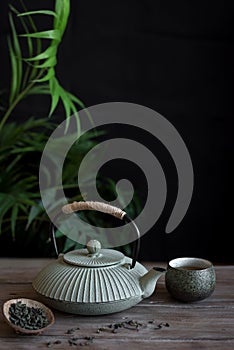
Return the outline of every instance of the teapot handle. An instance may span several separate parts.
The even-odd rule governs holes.
[[[94,210],[105,213],[109,214],[122,220],[124,219],[127,223],[131,223],[135,230],[137,235],[137,238],[134,245],[132,256],[132,263],[130,269],[134,268],[136,263],[139,252],[140,246],[140,233],[138,228],[134,221],[128,216],[126,212],[119,208],[105,203],[93,201],[89,201],[85,202],[84,201],[76,202],[77,201],[73,202],[74,203],[64,205],[62,208],[62,212],[65,214],[70,214],[77,211],[86,210]],[[54,225],[52,223],[52,239],[56,253],[58,256],[58,252],[57,245],[55,235]]]
[[[68,214],[72,213],[73,212],[84,210],[94,210],[109,214],[114,216],[122,220],[126,214],[123,210],[114,206],[105,203],[93,201],[86,201],[88,202],[82,201],[78,202],[74,201],[73,203],[65,205],[62,208],[63,213]]]

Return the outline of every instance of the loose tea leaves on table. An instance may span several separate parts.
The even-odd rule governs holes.
[[[80,328],[78,327],[74,328],[71,328],[66,331],[66,334],[71,334],[75,333],[76,330],[80,330]]]
[[[45,327],[49,324],[49,321],[45,312],[43,309],[35,307],[30,307],[20,301],[11,304],[9,310],[10,320],[13,324],[22,328],[30,330],[34,330],[41,329]]]
[[[72,339],[68,339],[68,342],[70,346],[75,345],[83,346],[90,345],[92,342],[93,344],[94,337],[90,336],[85,336],[87,337],[73,337]],[[78,340],[86,340],[83,342],[79,342],[78,344]]]
[[[98,328],[97,332],[95,333],[99,333],[103,331],[107,331],[109,330],[113,333],[117,333],[120,328],[134,330],[139,331],[140,329],[147,328],[147,323],[134,320],[131,320],[127,321],[115,323],[114,323],[107,325],[108,326]],[[164,327],[170,327],[169,323],[167,323],[161,322],[154,327],[155,330],[160,329]],[[156,324],[156,321],[152,320],[150,321],[148,321],[148,325],[155,324]]]

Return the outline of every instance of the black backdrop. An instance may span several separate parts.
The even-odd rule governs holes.
[[[67,30],[59,54],[58,75],[63,85],[78,96],[89,106],[102,102],[123,101],[141,104],[154,109],[165,117],[175,126],[187,145],[193,162],[195,178],[194,196],[186,216],[174,233],[166,235],[164,231],[173,200],[173,190],[176,186],[175,172],[166,153],[157,142],[136,134],[137,138],[149,145],[165,166],[168,182],[171,188],[172,198],[155,227],[142,238],[140,258],[148,260],[162,260],[184,255],[205,257],[217,262],[234,262],[231,240],[233,232],[233,171],[231,166],[233,159],[233,110],[234,56],[233,51],[234,27],[234,3],[230,1],[193,1],[125,0],[119,1],[71,0],[71,13]],[[9,31],[7,14],[9,1],[0,1],[0,12],[1,88],[5,88],[9,81],[9,67],[6,38]],[[16,112],[22,116],[31,114],[32,108],[39,117],[48,113],[39,97],[21,104]],[[53,8],[53,1],[49,0],[24,1],[28,9]],[[141,176],[137,177],[134,169],[129,169],[129,175],[135,178],[137,189],[141,190]],[[119,167],[113,164],[108,171],[114,175]],[[119,135],[128,135],[128,130],[118,130]],[[10,2],[19,8],[21,2],[13,0]],[[46,28],[48,23],[41,22],[42,29]]]

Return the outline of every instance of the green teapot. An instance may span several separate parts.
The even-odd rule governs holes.
[[[76,314],[85,315],[99,315],[119,312],[134,306],[142,300],[153,294],[158,278],[167,271],[159,267],[155,267],[148,271],[143,265],[136,261],[139,250],[140,234],[135,222],[131,220],[123,210],[113,206],[99,202],[75,202],[65,205],[62,209],[62,213],[69,214],[81,210],[95,210],[110,214],[120,219],[124,219],[131,223],[135,229],[138,237],[136,244],[133,258],[128,257],[119,251],[111,249],[102,249],[99,241],[95,240],[90,240],[87,244],[85,249],[79,249],[63,254],[59,254],[58,259],[53,261],[40,271],[33,281],[33,287],[38,294],[42,302],[60,311]],[[57,251],[53,226],[53,240]]]

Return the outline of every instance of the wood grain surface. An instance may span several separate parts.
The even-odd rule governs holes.
[[[0,319],[0,350],[11,349],[66,349],[79,348],[83,346],[88,349],[107,350],[128,348],[126,350],[147,349],[201,349],[234,349],[234,266],[215,266],[217,277],[217,282],[215,291],[208,299],[194,303],[182,303],[172,299],[165,288],[164,277],[160,277],[153,295],[132,308],[123,312],[110,315],[92,317],[67,314],[54,310],[55,322],[48,330],[38,336],[24,336],[16,334],[12,328],[6,323],[1,312]],[[23,297],[34,299],[38,298],[32,287],[31,283],[36,274],[47,264],[52,260],[48,259],[6,259],[0,259],[0,297],[1,309],[4,302],[9,299]],[[109,326],[124,323],[127,328],[121,327],[114,332]],[[139,325],[137,329],[128,326],[127,322],[132,320],[137,321]],[[155,265],[165,267],[165,263],[145,263],[144,265],[149,268]]]

